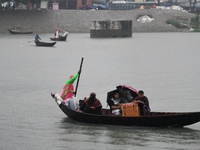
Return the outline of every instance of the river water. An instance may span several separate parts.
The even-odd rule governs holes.
[[[118,84],[127,84],[139,90],[144,90],[145,94],[149,99],[152,111],[172,111],[170,112],[200,111],[199,88],[200,90],[200,68],[199,70],[200,58],[199,41],[200,37],[200,33],[134,33],[132,38],[91,39],[89,34],[69,34],[68,38],[66,42],[57,42],[55,46],[51,48],[43,47],[36,47],[33,41],[34,35],[9,35],[11,34],[0,35],[0,93],[1,97],[0,104],[0,150],[34,150],[38,149],[47,150],[100,150],[104,149],[111,150],[130,150],[134,149],[139,150],[167,150],[171,149],[176,150],[199,150],[200,145],[199,141],[200,137],[200,122],[183,128],[150,128],[98,125],[82,123],[71,120],[61,111],[50,95],[51,92],[62,92],[62,88],[69,76],[76,73],[79,69],[81,58],[84,57],[84,61],[77,94],[77,99],[81,99],[93,92],[97,92],[97,97],[106,109],[106,96],[107,92],[114,89]],[[54,34],[39,34],[43,41],[50,41],[49,38]]]

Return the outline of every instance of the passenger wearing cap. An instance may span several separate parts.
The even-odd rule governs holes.
[[[93,92],[89,95],[91,96],[85,99],[83,104],[80,109],[81,110],[86,113],[99,114],[101,114],[102,105],[100,101],[96,98],[96,93]]]
[[[138,96],[135,98],[134,98],[133,102],[136,102],[138,105],[140,109],[140,115],[145,116],[149,114],[150,112],[149,102],[147,97],[145,96],[143,91],[141,90],[139,91],[138,92]]]

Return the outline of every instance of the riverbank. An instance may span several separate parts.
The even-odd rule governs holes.
[[[177,10],[172,10],[150,9],[145,9],[143,10],[137,9],[133,10],[122,11],[102,10],[60,10],[56,11],[52,10],[39,10],[27,11],[23,10],[17,11],[1,11],[0,14],[1,21],[0,22],[0,34],[5,34],[10,32],[6,29],[16,27],[21,27],[25,30],[32,30],[36,33],[55,33],[55,26],[63,30],[67,29],[71,33],[89,33],[90,29],[91,21],[98,20],[108,20],[106,19],[114,20],[118,19],[125,20],[132,20],[132,31],[135,32],[183,32],[182,30],[178,29],[171,25],[165,23],[165,21],[169,19],[174,18],[187,22],[191,18],[196,15],[190,13]],[[146,23],[137,22],[137,18],[143,15],[147,15],[153,17],[154,19],[152,22]]]

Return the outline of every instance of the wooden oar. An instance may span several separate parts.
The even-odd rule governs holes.
[[[76,88],[74,94],[75,98],[76,97],[78,86],[81,73],[82,66],[84,58],[82,57],[79,71],[79,75],[77,81]]]

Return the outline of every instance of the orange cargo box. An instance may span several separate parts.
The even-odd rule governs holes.
[[[127,104],[122,104],[121,106],[122,112],[122,116],[140,116],[140,113],[138,105],[131,103],[125,103]]]
[[[121,104],[121,106],[126,107],[132,106],[137,104],[133,103],[123,103],[125,104]]]

